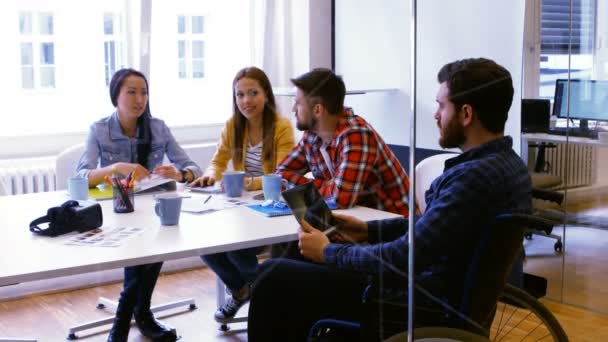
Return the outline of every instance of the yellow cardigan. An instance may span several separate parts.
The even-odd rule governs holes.
[[[263,160],[263,170],[264,174],[273,173],[277,165],[290,153],[294,146],[294,135],[293,128],[290,121],[284,117],[277,114],[275,118],[274,145],[275,149],[272,160]],[[234,121],[232,118],[227,121],[222,133],[210,165],[204,173],[214,175],[216,180],[220,180],[223,172],[227,169],[228,162],[230,161],[232,156],[231,152],[232,150],[234,126]],[[247,188],[247,190],[258,190],[262,188],[262,182],[261,177],[253,177],[253,181]],[[248,131],[245,130],[243,145],[243,156],[242,161],[244,161],[247,148],[248,138]],[[233,161],[233,169],[237,171],[244,171],[244,163],[242,162],[237,165]]]

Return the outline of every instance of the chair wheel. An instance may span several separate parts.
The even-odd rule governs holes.
[[[554,245],[554,248],[555,252],[560,253],[562,252],[562,248],[563,246],[561,241],[557,241]]]
[[[78,337],[75,333],[71,333],[67,336],[67,340],[74,340],[78,339]]]
[[[524,235],[525,239],[528,240],[532,240],[532,234],[530,233],[528,233]]]
[[[104,309],[105,309],[105,305],[102,303],[98,303],[96,307],[96,308],[101,310]]]
[[[230,329],[227,324],[221,324],[219,330],[225,332],[226,332]]]

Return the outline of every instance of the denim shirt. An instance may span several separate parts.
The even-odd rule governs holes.
[[[110,116],[102,119],[92,124],[85,145],[85,150],[79,162],[77,169],[77,176],[87,178],[91,170],[110,165],[118,162],[137,163],[137,143],[138,139],[129,137],[123,134],[116,111]],[[162,164],[165,154],[178,170],[189,169],[196,179],[201,176],[202,172],[199,166],[189,158],[185,151],[178,144],[163,120],[151,117],[150,121],[151,137],[151,147],[146,168],[151,171],[158,165]]]

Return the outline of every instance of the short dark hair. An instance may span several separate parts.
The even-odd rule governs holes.
[[[340,113],[343,109],[344,99],[346,92],[345,85],[341,76],[335,74],[332,70],[324,68],[316,68],[296,78],[292,78],[291,82],[309,98],[313,99],[317,98],[320,102],[330,113],[335,114]]]
[[[465,104],[469,104],[476,113],[483,127],[493,133],[500,133],[504,131],[504,127],[508,116],[508,112],[512,104],[514,90],[510,73],[503,67],[492,60],[483,58],[473,58],[455,61],[447,64],[442,67],[437,76],[439,83],[447,82],[448,98],[459,109]]]

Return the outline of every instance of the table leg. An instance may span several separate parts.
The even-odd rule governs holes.
[[[113,323],[114,316],[110,316],[108,317],[91,321],[69,328],[67,340],[73,340],[78,338],[76,333],[82,331],[108,324]],[[197,309],[194,298],[185,299],[153,306],[149,309],[154,313],[155,313],[180,307],[187,306],[189,311]],[[97,309],[107,309],[112,312],[115,312],[118,304],[114,301],[101,297],[98,300]]]

